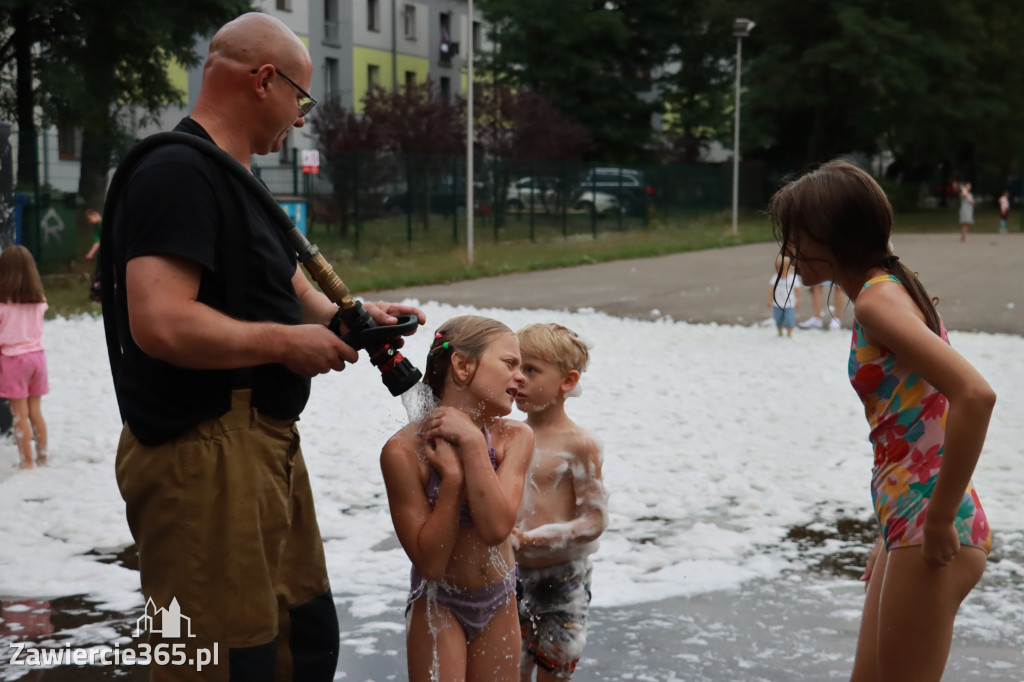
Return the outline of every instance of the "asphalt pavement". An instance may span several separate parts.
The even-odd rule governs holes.
[[[447,284],[362,293],[367,299],[397,301],[407,298],[453,304],[512,309],[545,309],[574,311],[590,308],[618,316],[641,318],[669,317],[682,322],[751,325],[770,318],[766,303],[777,250],[775,243],[764,243],[510,275]],[[961,244],[958,234],[924,235],[893,235],[894,253],[919,275],[930,295],[939,299],[938,310],[949,330],[998,332],[1024,335],[1024,233],[974,234]],[[796,319],[803,320],[810,316],[810,296],[804,296]],[[845,328],[852,324],[852,310],[846,305],[839,312]]]

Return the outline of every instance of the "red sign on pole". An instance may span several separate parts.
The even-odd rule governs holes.
[[[304,174],[315,174],[319,173],[320,164],[319,159],[319,152],[315,149],[304,149],[302,152],[302,169]]]

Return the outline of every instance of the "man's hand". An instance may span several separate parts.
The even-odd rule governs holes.
[[[377,324],[383,326],[396,324],[398,316],[407,314],[416,316],[420,325],[426,324],[426,315],[419,309],[413,306],[383,302],[375,302],[371,303],[367,302],[362,305]],[[409,335],[413,334],[416,330],[415,329],[404,334]]]
[[[353,363],[358,360],[358,353],[322,325],[307,324],[288,327],[289,345],[283,363],[289,370],[305,377],[312,377],[318,374],[326,374],[332,370],[339,371],[343,370],[346,362]]]

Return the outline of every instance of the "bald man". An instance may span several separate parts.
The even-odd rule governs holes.
[[[151,680],[332,680],[337,666],[338,624],[296,423],[309,397],[310,377],[341,370],[358,354],[325,327],[338,307],[308,283],[284,237],[240,182],[195,148],[178,144],[159,147],[136,164],[117,200],[113,229],[117,323],[123,350],[115,391],[125,421],[117,454],[116,473],[131,530],[139,549],[142,589],[153,610],[170,609],[175,600],[194,637],[169,638],[167,626],[151,628],[150,645],[185,646],[186,662],[216,651],[219,666],[152,665]],[[313,67],[305,46],[283,23],[266,15],[250,12],[225,25],[212,37],[196,107],[175,129],[211,141],[248,169],[251,155],[279,152],[290,129],[302,127],[315,101],[308,95]],[[365,305],[377,324],[394,324],[397,314],[413,313],[424,323],[423,312],[411,307],[382,303]]]

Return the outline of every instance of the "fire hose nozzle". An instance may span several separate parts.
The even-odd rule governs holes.
[[[357,300],[350,307],[340,307],[327,327],[355,350],[366,350],[373,365],[377,367],[381,373],[382,381],[393,396],[400,396],[422,379],[422,372],[399,352],[394,342],[405,332],[415,329],[420,323],[415,315],[400,315],[395,325],[379,326]],[[340,330],[343,322],[348,329],[348,333],[343,335]]]

